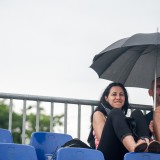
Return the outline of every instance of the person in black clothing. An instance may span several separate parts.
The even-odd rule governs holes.
[[[132,118],[134,118],[136,126],[136,133],[129,127],[128,122],[126,116],[129,104],[128,101],[128,95],[126,90],[122,84],[118,83],[111,83],[104,91],[100,100],[99,106],[97,107],[91,117],[91,130],[90,134],[88,138],[88,143],[92,146],[90,147],[95,148],[99,150],[103,153],[105,160],[123,160],[125,153],[130,152],[136,151],[137,152],[143,152],[147,149],[149,142],[149,129],[148,127],[144,116],[140,110],[136,110],[131,114]]]
[[[156,140],[160,142],[160,78],[159,76],[156,80],[156,107],[154,112],[152,111],[145,115],[146,117],[147,122],[149,126],[149,128],[153,136]],[[148,91],[149,95],[152,96],[153,100],[154,98],[154,81],[153,79],[150,89]]]

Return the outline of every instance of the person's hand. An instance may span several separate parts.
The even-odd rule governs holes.
[[[154,120],[150,121],[149,128],[152,134],[154,133],[154,128],[153,121]]]

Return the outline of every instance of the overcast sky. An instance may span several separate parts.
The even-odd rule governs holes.
[[[158,0],[104,0],[0,0],[0,56],[1,54],[0,71],[1,75],[0,82],[0,92],[25,94],[49,96],[98,100],[103,90],[110,81],[99,79],[97,74],[89,67],[91,65],[93,57],[113,42],[123,38],[128,37],[136,33],[149,33],[156,32],[157,27],[160,27],[160,1]],[[138,92],[129,91],[131,102],[138,103],[151,103],[151,100],[148,96],[146,91]],[[145,102],[144,99],[142,93],[145,97]]]

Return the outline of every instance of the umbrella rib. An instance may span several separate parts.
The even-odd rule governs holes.
[[[136,64],[139,59],[140,56],[144,54],[142,53],[147,53],[145,52],[149,47],[148,45],[146,49],[145,47],[144,50],[142,50],[139,54],[139,56],[135,62],[133,66],[133,67],[130,68],[132,68],[128,74],[127,73],[128,77],[127,75],[126,78],[123,84],[125,85],[126,87],[125,83],[126,85],[126,82],[131,74],[134,68],[134,67]]]
[[[125,52],[129,50],[131,47],[128,48],[124,49],[126,50],[122,50],[116,58],[117,59],[113,59],[111,63],[110,61],[110,65],[109,63],[107,67],[108,69],[115,61],[116,60],[121,56],[123,56],[121,55],[126,53]],[[104,71],[105,73],[106,67],[106,65],[103,70],[99,75],[99,78],[102,74],[103,76]],[[111,51],[113,51],[112,49]],[[123,52],[124,53],[122,53],[122,52]]]
[[[124,64],[127,66],[130,66],[130,69],[128,69],[128,73],[126,74],[125,75],[127,76],[123,76],[123,81],[124,82],[120,82],[125,85],[126,82],[130,75],[130,74],[132,71],[136,63],[141,55],[141,53],[144,51],[141,51],[138,55],[137,53],[137,57],[135,58],[135,62],[134,60],[132,67],[131,64],[131,63],[132,62],[128,61]],[[122,69],[121,75],[124,75],[125,72],[126,72],[125,68],[123,71]],[[128,63],[131,65],[126,65]],[[121,79],[120,76],[119,79]]]

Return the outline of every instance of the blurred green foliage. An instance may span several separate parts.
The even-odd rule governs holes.
[[[22,114],[17,113],[13,111],[12,114],[12,131],[13,139],[14,143],[21,143],[22,141],[21,135],[22,133]],[[8,129],[9,117],[9,107],[6,103],[5,105],[5,101],[1,100],[3,101],[0,101],[0,128],[7,129]],[[31,114],[27,114],[26,119],[26,139],[30,139],[31,133],[35,131],[36,121],[36,114],[30,113]],[[40,120],[39,125],[40,123],[39,129],[40,131],[44,131],[49,132],[50,128],[50,116],[41,113],[40,116]],[[54,132],[54,127],[58,125],[58,126],[62,126],[63,125],[62,118],[64,117],[63,113],[62,115],[55,115],[53,118],[53,130]],[[32,106],[30,106],[26,109],[29,110],[33,109],[32,108]],[[42,107],[41,110],[43,110]]]

